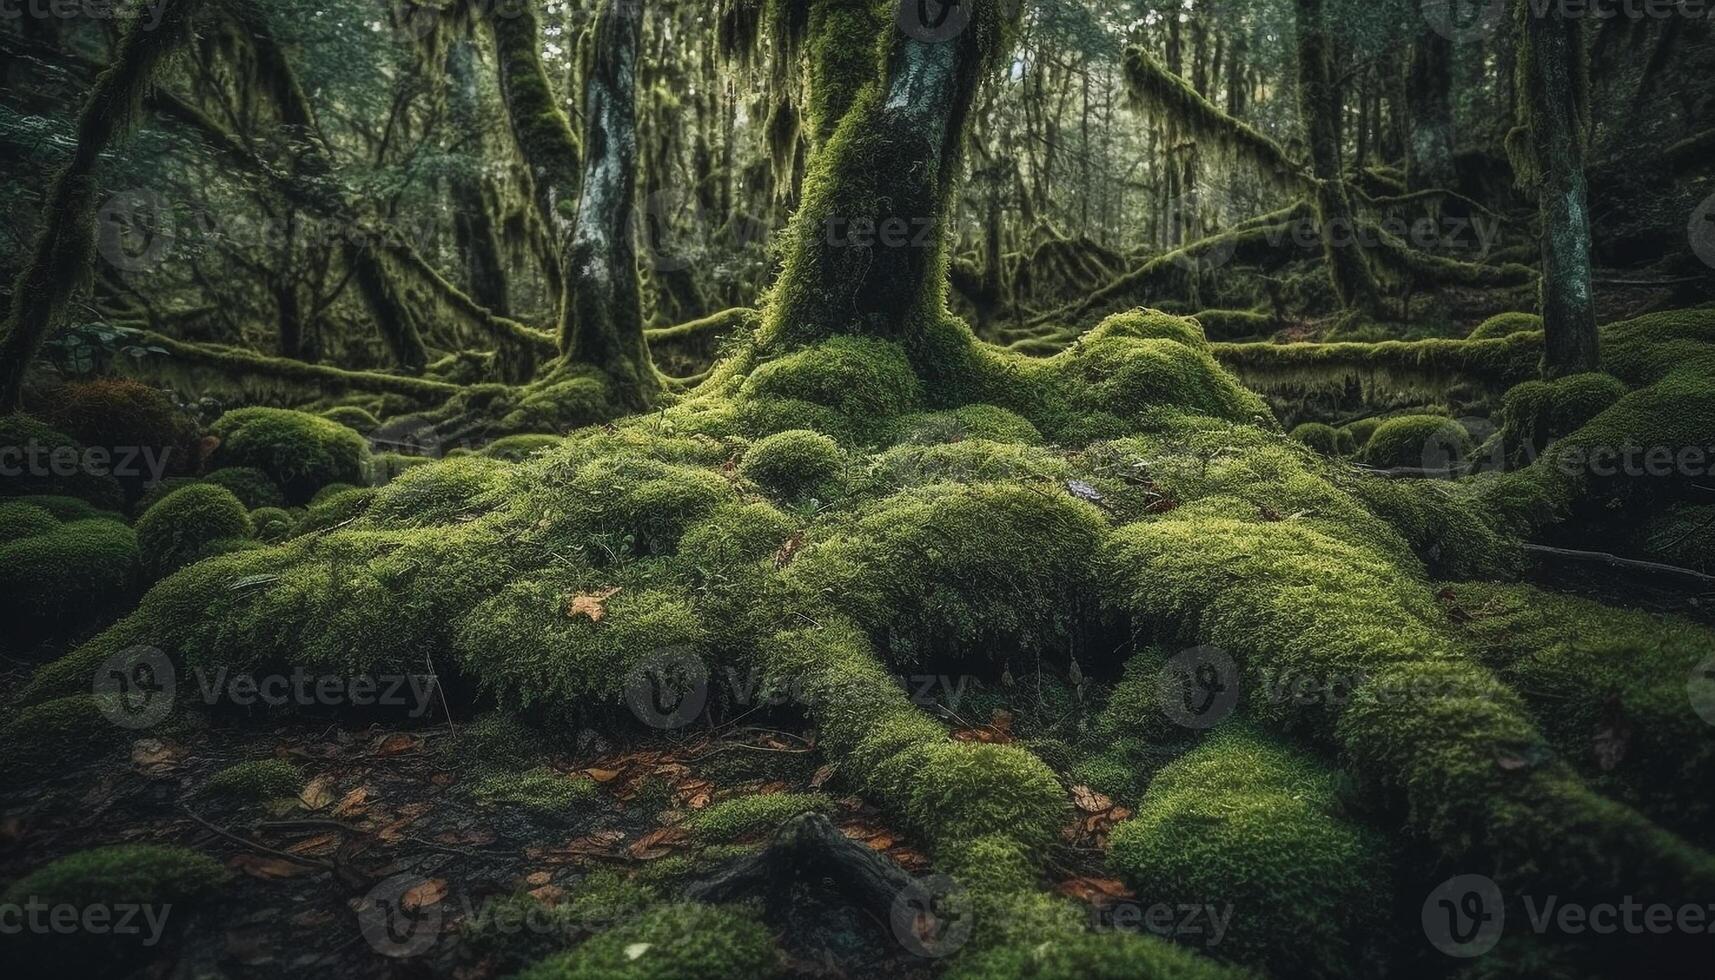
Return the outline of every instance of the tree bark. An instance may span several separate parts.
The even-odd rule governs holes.
[[[1410,120],[1410,136],[1407,147],[1407,185],[1412,192],[1434,188],[1456,189],[1457,177],[1454,165],[1455,143],[1451,93],[1452,89],[1453,41],[1434,30],[1425,29],[1419,33],[1411,49],[1406,87]]]
[[[31,361],[60,319],[72,292],[87,280],[95,244],[96,170],[103,153],[125,132],[133,109],[140,101],[163,59],[191,33],[191,21],[200,0],[162,0],[158,23],[139,17],[127,29],[112,65],[98,77],[77,121],[77,144],[69,164],[56,176],[44,213],[49,216],[36,243],[32,258],[15,283],[5,336],[0,341],[0,413],[20,410],[24,378]]]
[[[1339,139],[1338,110],[1331,64],[1332,53],[1324,21],[1323,0],[1298,0],[1297,33],[1301,108],[1317,186],[1316,199],[1321,236],[1334,290],[1341,304],[1348,309],[1372,312],[1380,302],[1376,280],[1358,243],[1357,227],[1343,172]]]
[[[1587,79],[1582,21],[1566,19],[1554,5],[1538,17],[1528,0],[1520,0],[1519,56],[1517,61],[1521,122],[1528,128],[1528,157],[1524,168],[1538,187],[1541,228],[1541,309],[1545,332],[1544,374],[1550,378],[1596,370],[1600,362],[1599,340],[1594,313],[1585,142],[1587,127]]]
[[[641,37],[641,7],[633,0],[609,0],[595,25],[593,60],[584,93],[584,169],[573,229],[563,260],[564,291],[560,327],[560,346],[566,361],[595,366],[608,375],[620,400],[637,409],[649,405],[660,386],[645,340],[635,240],[637,163],[636,94],[637,55]]]

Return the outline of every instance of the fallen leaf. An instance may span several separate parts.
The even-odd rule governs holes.
[[[1060,883],[1056,889],[1060,894],[1090,904],[1100,906],[1135,897],[1134,893],[1121,881],[1107,878],[1077,877]]]
[[[805,541],[805,535],[803,531],[799,531],[790,536],[777,550],[773,558],[773,562],[776,569],[782,569],[788,566],[802,547]]]
[[[833,775],[835,771],[835,767],[830,764],[821,767],[813,774],[809,782],[810,789],[820,789]]]
[[[147,774],[156,775],[176,769],[184,751],[180,747],[152,738],[141,738],[132,743],[131,761]]]
[[[542,904],[551,906],[557,904],[565,896],[565,889],[556,885],[546,884],[529,890],[527,893]]]
[[[359,786],[346,794],[333,809],[334,816],[349,817],[362,815],[367,809],[371,801],[369,786]]]
[[[627,852],[631,857],[641,860],[651,860],[664,856],[670,852],[673,846],[684,841],[688,835],[682,827],[676,826],[660,827],[644,835],[627,848]]]
[[[614,769],[590,768],[582,770],[582,772],[598,783],[606,783],[613,780],[622,774],[622,770]]]
[[[606,616],[605,602],[621,591],[621,587],[611,586],[598,589],[593,593],[573,595],[568,601],[566,613],[569,618],[575,618],[586,615],[592,622],[601,622]]]
[[[326,776],[317,776],[310,781],[299,794],[299,799],[308,810],[318,810],[328,806],[333,803],[335,798],[331,779]]]
[[[444,899],[448,891],[447,880],[440,878],[430,878],[406,890],[400,897],[400,908],[405,911],[414,911],[436,905]]]
[[[289,845],[284,849],[289,852],[309,857],[323,856],[333,851],[339,844],[341,837],[338,833],[330,832],[313,836]]]
[[[394,733],[379,739],[373,750],[373,754],[380,756],[392,756],[417,749],[422,746],[422,738],[404,733]]]
[[[544,870],[533,872],[525,878],[527,884],[536,887],[550,883],[552,879],[552,873]]]
[[[266,880],[276,880],[296,877],[317,872],[316,868],[303,864],[272,856],[247,853],[242,853],[233,856],[229,861],[230,866],[254,877]]]
[[[1078,808],[1088,813],[1097,814],[1104,813],[1113,807],[1113,801],[1110,797],[1095,791],[1086,785],[1075,785],[1071,790],[1074,801]]]

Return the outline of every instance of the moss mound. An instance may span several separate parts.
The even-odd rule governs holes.
[[[61,522],[51,512],[35,503],[19,501],[0,502],[0,540],[9,541],[46,533],[58,527]]]
[[[209,429],[220,441],[211,458],[215,467],[250,467],[261,471],[283,490],[290,504],[306,504],[319,489],[331,483],[361,484],[369,451],[363,437],[343,425],[317,415],[283,409],[255,407],[226,412]]]
[[[229,489],[211,484],[197,484],[173,491],[146,511],[137,521],[136,532],[145,574],[150,580],[157,580],[213,552],[213,543],[235,538],[249,538],[254,532],[248,509]]]
[[[1377,427],[1361,450],[1361,459],[1367,465],[1380,468],[1420,468],[1430,470],[1442,470],[1462,464],[1471,456],[1475,448],[1470,435],[1458,422],[1442,416],[1409,415],[1386,419]]]
[[[522,772],[490,774],[478,780],[471,788],[472,796],[482,805],[516,807],[535,816],[551,820],[569,820],[596,799],[599,791],[594,781],[586,777],[568,776],[545,766],[539,766]]]
[[[598,935],[572,951],[554,956],[518,974],[518,980],[726,980],[733,977],[769,977],[779,972],[773,940],[766,929],[753,918],[727,908],[685,903],[661,905]]]
[[[790,501],[811,497],[826,499],[836,493],[838,477],[843,463],[843,454],[835,441],[819,432],[798,429],[782,431],[759,440],[748,449],[740,461],[740,470],[744,475],[780,500]]]
[[[61,524],[43,522],[44,509],[18,510],[13,504],[12,519],[22,533],[0,544],[0,616],[7,624],[0,632],[0,650],[17,657],[48,641],[74,638],[78,631],[100,628],[127,610],[136,597],[141,563],[138,536],[121,522],[104,518],[77,519]]]
[[[1522,333],[1537,332],[1543,330],[1543,322],[1541,316],[1537,314],[1518,312],[1509,312],[1493,316],[1477,326],[1468,336],[1468,340],[1484,340],[1499,339]]]
[[[351,429],[366,436],[381,426],[381,423],[372,412],[359,406],[349,405],[340,405],[325,410],[320,413],[322,417]]]
[[[289,536],[296,520],[289,511],[279,507],[261,507],[250,511],[250,519],[258,540],[268,543],[275,543]]]
[[[123,733],[103,712],[103,702],[89,692],[64,696],[23,707],[0,728],[0,745],[7,746],[7,752],[0,764],[0,772],[18,778],[40,779],[85,761],[115,743]],[[86,691],[95,673],[95,665],[76,680]]]
[[[1157,774],[1133,819],[1114,829],[1109,861],[1139,893],[1173,905],[1223,906],[1233,911],[1229,933],[1213,951],[1219,957],[1265,968],[1275,975],[1366,976],[1374,973],[1374,943],[1388,902],[1386,861],[1380,837],[1341,818],[1333,771],[1244,728],[1225,728]]]
[[[226,467],[212,471],[202,478],[202,482],[222,487],[230,491],[250,510],[267,507],[274,508],[283,508],[286,504],[285,496],[279,487],[265,472],[252,467]]]
[[[103,510],[118,511],[123,509],[125,495],[120,484],[110,473],[114,461],[103,447],[102,456],[90,455],[90,449],[70,436],[35,418],[20,413],[0,417],[0,463],[10,472],[0,483],[0,496],[52,496],[76,498]]]
[[[1295,427],[1290,434],[1291,438],[1324,455],[1332,457],[1348,455],[1355,451],[1356,443],[1353,435],[1349,430],[1335,428],[1324,423],[1304,423]]]
[[[690,824],[692,831],[699,840],[711,843],[726,843],[749,837],[768,835],[793,817],[806,812],[821,812],[830,808],[832,802],[822,794],[777,793],[773,794],[742,796],[716,803],[693,817]]]
[[[202,788],[204,795],[225,798],[241,802],[255,802],[298,794],[303,780],[297,767],[286,761],[277,759],[267,759],[242,762],[229,766],[212,775]]]
[[[1568,376],[1550,381],[1531,381],[1516,386],[1506,393],[1500,412],[1500,450],[1509,467],[1523,466],[1534,460],[1554,441],[1578,430],[1624,397],[1628,390],[1623,382],[1607,374],[1591,373]]]

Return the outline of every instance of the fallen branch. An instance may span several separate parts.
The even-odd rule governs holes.
[[[254,376],[306,382],[362,391],[399,394],[427,401],[441,401],[461,391],[461,386],[447,382],[375,372],[357,371],[263,355],[241,349],[185,342],[149,331],[141,331],[138,345],[158,347],[184,363],[208,368],[227,375]]]
[[[1609,553],[1560,548],[1534,544],[1522,544],[1521,549],[1528,553],[1561,560],[1596,563],[1625,570],[1646,572],[1692,579],[1705,584],[1715,583],[1715,576],[1687,568],[1661,563],[1620,557]]]

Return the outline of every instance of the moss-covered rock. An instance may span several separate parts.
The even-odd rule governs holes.
[[[1540,455],[1550,443],[1579,429],[1620,400],[1628,392],[1625,384],[1608,374],[1586,373],[1545,381],[1525,382],[1508,391],[1503,401],[1500,414],[1500,450],[1507,465],[1515,467],[1526,465]]]
[[[0,542],[0,617],[7,625],[0,629],[0,649],[12,656],[21,656],[45,641],[71,638],[102,627],[127,610],[137,595],[141,564],[137,534],[120,521],[101,518],[80,519],[44,526],[41,508],[19,512],[14,504],[13,521],[38,530]]]
[[[1346,430],[1338,429],[1324,423],[1302,423],[1295,427],[1290,434],[1293,439],[1326,456],[1340,456],[1348,454],[1353,451],[1355,444],[1352,434]]]
[[[286,501],[283,492],[266,473],[253,467],[225,467],[211,472],[202,477],[202,482],[224,487],[229,490],[250,510],[266,507],[285,507]]]
[[[250,517],[257,540],[267,543],[274,543],[282,540],[290,535],[296,520],[291,513],[283,508],[275,507],[262,507],[251,510]]]
[[[23,501],[0,501],[0,541],[10,541],[46,533],[58,527],[61,522],[51,512],[37,504]]]
[[[43,495],[76,498],[104,510],[121,511],[126,497],[120,483],[111,475],[112,455],[92,456],[88,448],[70,436],[35,418],[21,414],[10,414],[0,418],[0,496],[10,497]]]
[[[363,435],[367,435],[380,427],[381,423],[371,411],[362,407],[353,405],[338,405],[320,412],[322,417],[347,427]]]
[[[740,390],[740,414],[752,434],[761,436],[792,429],[811,428],[848,442],[872,444],[886,440],[902,417],[921,408],[924,395],[922,384],[900,346],[884,341],[853,337],[835,337],[806,349],[762,363],[745,379]]]
[[[825,500],[837,493],[837,481],[844,459],[838,444],[828,437],[810,430],[797,429],[783,431],[760,439],[747,450],[740,461],[740,471],[748,478],[779,499],[789,501],[813,497]]]
[[[119,741],[124,731],[113,724],[102,711],[103,702],[91,693],[79,693],[31,704],[17,711],[0,729],[0,745],[6,746],[6,753],[0,760],[0,772],[17,779],[39,779],[81,764]],[[80,679],[85,690],[93,683],[95,672],[92,668]]]
[[[1446,417],[1429,415],[1408,415],[1386,419],[1377,427],[1361,450],[1361,459],[1367,465],[1380,468],[1419,468],[1431,470],[1443,470],[1463,464],[1472,454],[1475,448],[1469,432],[1458,422]]]
[[[254,532],[248,510],[230,490],[213,484],[198,484],[176,490],[151,507],[137,521],[136,532],[145,574],[151,581],[159,579],[209,554],[212,543],[226,539],[250,537]]]
[[[284,760],[276,759],[265,759],[237,763],[222,769],[211,776],[201,789],[205,795],[224,798],[239,802],[254,802],[292,796],[298,793],[302,785],[301,776],[296,766]]]
[[[316,415],[284,409],[253,407],[229,411],[214,422],[209,431],[220,440],[211,458],[216,467],[238,466],[259,469],[281,488],[290,504],[307,504],[318,490],[331,483],[362,484],[369,450],[363,437],[340,423]]]
[[[1109,861],[1139,893],[1177,907],[1197,905],[1231,910],[1230,930],[1213,953],[1221,958],[1268,969],[1272,975],[1370,976],[1376,968],[1377,939],[1388,902],[1387,865],[1381,837],[1340,817],[1334,772],[1245,728],[1225,728],[1157,774],[1134,817],[1114,829]]]
[[[659,905],[590,939],[572,951],[553,956],[520,973],[517,980],[727,980],[734,977],[768,977],[780,972],[773,941],[767,929],[753,918],[729,908],[686,903]]]

